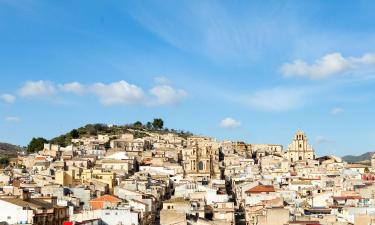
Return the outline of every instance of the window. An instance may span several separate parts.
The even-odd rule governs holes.
[[[201,160],[198,164],[198,168],[199,170],[203,170],[204,166],[204,164]]]

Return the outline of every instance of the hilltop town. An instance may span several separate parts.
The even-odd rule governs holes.
[[[276,143],[246,143],[242,141],[219,141],[211,137],[199,136],[186,132],[164,129],[162,119],[144,125],[138,121],[134,126],[120,128],[113,125],[102,125],[99,132],[94,129],[78,129],[48,141],[44,139],[34,139],[26,152],[20,152],[17,157],[10,158],[0,171],[0,224],[26,224],[49,225],[76,224],[92,225],[96,224],[131,225],[151,224],[172,225],[223,225],[242,224],[250,225],[323,224],[328,225],[373,224],[375,220],[375,159],[371,160],[371,166],[362,164],[350,164],[333,155],[317,156],[315,150],[309,143],[307,135],[302,131],[297,131],[290,139],[290,144],[286,147]]]

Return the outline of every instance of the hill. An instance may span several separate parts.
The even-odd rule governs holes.
[[[104,134],[111,135],[117,135],[127,133],[132,133],[135,138],[140,138],[148,136],[152,133],[161,133],[159,134],[167,133],[174,133],[181,137],[185,138],[193,135],[191,132],[180,130],[171,129],[158,127],[158,129],[149,122],[145,125],[138,121],[132,124],[120,125],[94,124],[88,124],[82,127],[77,128],[70,131],[52,139],[48,141],[53,144],[58,144],[62,146],[66,146],[71,144],[71,139],[78,138],[94,136],[99,134],[106,135]]]
[[[0,158],[6,157],[7,158],[15,157],[17,156],[17,152],[23,150],[23,148],[19,146],[7,143],[0,142]]]
[[[372,156],[375,152],[367,152],[365,153],[360,155],[354,156],[356,155],[349,155],[342,157],[343,160],[352,163],[370,163],[370,161]]]

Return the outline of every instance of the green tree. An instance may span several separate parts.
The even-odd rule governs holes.
[[[152,130],[152,123],[151,122],[147,122],[146,127],[148,127],[146,128],[150,130],[151,128]]]
[[[96,125],[90,124],[86,125],[85,127],[88,135],[97,135],[98,131],[97,128],[99,128],[94,126]]]
[[[44,146],[45,143],[49,143],[48,142],[45,138],[40,137],[36,138],[34,136],[30,142],[27,148],[27,150],[29,153],[33,153],[38,151],[43,150]]]
[[[164,125],[164,123],[162,119],[160,118],[155,118],[152,123],[153,127],[156,129],[162,129]]]
[[[136,128],[140,128],[144,125],[139,121],[137,121],[132,125]]]
[[[79,138],[79,133],[77,129],[74,129],[70,131],[70,134],[72,138],[75,138],[73,139]]]
[[[0,166],[5,167],[9,165],[9,158],[5,157],[1,157],[3,158],[0,158]]]

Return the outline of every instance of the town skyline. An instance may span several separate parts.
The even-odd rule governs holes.
[[[371,10],[372,2],[360,1],[343,3],[336,0],[326,4],[322,2],[238,2],[231,4],[217,1],[205,2],[192,1],[177,3],[172,1],[139,3],[131,1],[124,3],[109,3],[90,2],[90,10],[83,12],[87,2],[52,3],[45,1],[4,1],[0,2],[0,15],[4,18],[0,23],[1,36],[0,69],[0,141],[24,146],[34,137],[52,138],[80,126],[91,123],[124,124],[159,117],[164,119],[168,127],[185,130],[223,140],[241,140],[251,143],[277,143],[286,146],[296,130],[301,129],[309,135],[311,143],[319,155],[341,155],[358,154],[375,150],[375,123],[371,116],[375,113],[374,101],[375,33],[371,22],[375,19]]]
[[[0,225],[307,225],[375,225],[375,1],[365,0],[296,1],[292,0],[230,0],[137,0],[115,1],[71,0],[59,1],[37,0],[0,0]]]

